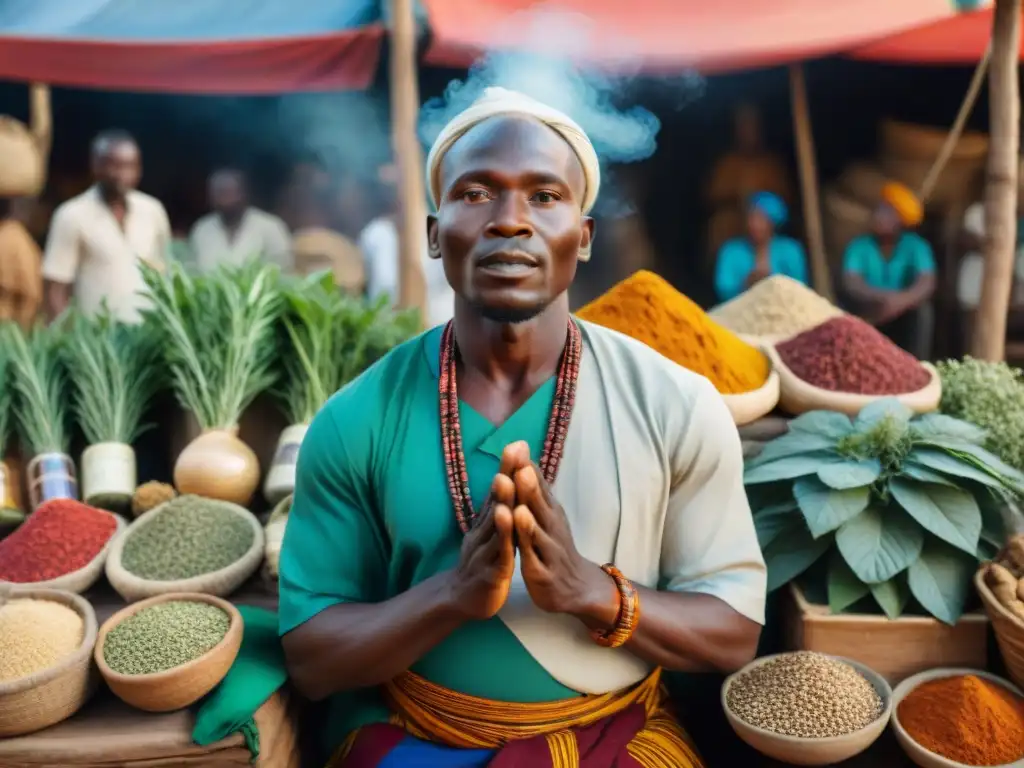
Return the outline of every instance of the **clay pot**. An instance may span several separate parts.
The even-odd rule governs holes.
[[[237,437],[237,427],[220,430],[207,430],[188,444],[178,457],[174,470],[174,483],[181,494],[193,494],[246,506],[250,502],[259,482],[260,476],[259,462],[253,450]]]

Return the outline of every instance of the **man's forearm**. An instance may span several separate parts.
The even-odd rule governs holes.
[[[876,304],[884,300],[889,292],[869,286],[863,278],[858,275],[849,273],[844,277],[843,286],[845,293],[859,305],[858,309]]]
[[[379,685],[390,680],[411,666],[466,620],[452,599],[451,572],[447,571],[432,577],[395,597],[380,603],[340,604],[327,609],[285,635],[283,641],[289,675],[298,690],[310,699],[319,700],[339,691]]]
[[[46,280],[44,284],[45,306],[47,322],[51,322],[62,314],[67,308],[70,302],[71,288],[69,284]]]

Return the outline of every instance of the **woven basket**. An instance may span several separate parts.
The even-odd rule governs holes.
[[[884,171],[877,164],[870,162],[854,162],[847,166],[841,173],[836,182],[839,189],[857,203],[865,206],[874,207],[881,198],[882,189],[889,180]]]
[[[981,597],[995,634],[1009,676],[1016,685],[1024,688],[1024,621],[1010,613],[1008,609],[998,601],[985,582],[984,576],[987,570],[987,563],[976,572],[974,580],[975,586]]]
[[[951,160],[941,172],[927,201],[929,205],[947,206],[972,202],[978,198],[982,190],[984,179],[984,167],[980,162]],[[915,191],[920,190],[927,175],[931,169],[932,162],[898,155],[883,154],[880,159],[881,167],[890,178],[903,184]]]
[[[0,580],[0,588],[5,584],[20,588],[44,589],[64,591],[79,594],[83,593],[95,584],[103,573],[105,564],[115,542],[119,535],[126,527],[126,521],[120,516],[104,511],[105,514],[109,514],[117,521],[117,528],[105,545],[95,558],[82,568],[54,579],[38,582],[24,582],[14,583]]]
[[[78,650],[55,665],[24,678],[0,683],[0,737],[12,737],[37,731],[65,720],[80,709],[95,690],[98,677],[92,663],[92,652],[97,636],[97,621],[93,608],[85,599],[69,592],[18,587],[7,587],[0,594],[0,603],[5,593],[9,598],[26,598],[51,600],[70,607],[82,616],[84,623],[83,640]]]
[[[825,190],[823,194],[823,231],[830,266],[838,273],[846,247],[852,239],[865,233],[870,223],[872,209],[846,195],[840,190],[833,187]]]
[[[920,363],[931,375],[929,383],[918,391],[897,395],[869,395],[831,391],[817,387],[801,379],[784,364],[774,349],[770,353],[780,380],[780,391],[779,406],[787,413],[797,416],[810,411],[821,410],[836,411],[854,417],[866,406],[880,399],[893,397],[916,413],[921,414],[937,410],[941,397],[941,380],[937,371],[932,365],[926,362]]]
[[[106,564],[106,575],[113,588],[128,602],[170,593],[199,593],[221,597],[229,595],[245,582],[259,567],[264,555],[265,539],[263,529],[256,517],[246,509],[228,502],[205,499],[208,503],[228,509],[242,517],[252,526],[254,536],[252,544],[248,551],[234,563],[217,571],[186,579],[166,581],[158,581],[143,579],[127,571],[120,563],[125,542],[133,532],[153,521],[171,501],[158,506],[140,516],[114,539]]]
[[[722,395],[733,417],[734,423],[738,426],[743,426],[759,419],[772,411],[778,405],[780,390],[780,383],[778,374],[771,370],[764,384],[757,389],[742,394],[726,394]]]
[[[140,601],[117,612],[100,627],[95,645],[94,658],[101,675],[114,694],[131,706],[150,712],[168,712],[184,708],[203,697],[223,680],[238,654],[243,636],[243,620],[239,612],[231,603],[219,598],[197,593],[169,593]],[[106,663],[103,650],[107,634],[119,624],[142,609],[161,603],[178,600],[211,604],[225,611],[230,616],[230,625],[224,638],[205,654],[180,666],[152,674],[128,675],[113,671]]]
[[[920,125],[887,119],[880,122],[879,133],[881,149],[884,153],[932,162],[937,158],[949,133],[946,129]],[[950,157],[950,161],[984,161],[987,155],[989,146],[989,138],[987,134],[967,131],[961,134]]]
[[[265,527],[265,554],[264,571],[267,578],[273,581],[278,580],[280,555],[284,532],[291,507],[293,496],[289,495],[276,505]]]

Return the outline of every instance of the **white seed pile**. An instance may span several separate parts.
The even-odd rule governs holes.
[[[709,314],[715,320],[736,333],[759,336],[793,336],[844,313],[826,299],[798,281],[782,275],[777,275],[760,281],[739,296],[713,309]]]
[[[871,684],[851,666],[821,654],[810,652],[799,652],[781,656],[753,669],[736,679],[730,687],[727,698],[727,706],[732,713],[751,725],[783,735],[810,738],[833,737],[853,732],[867,726],[880,715],[883,705],[880,696]]]
[[[79,613],[67,606],[51,600],[29,599],[14,599],[0,606],[0,682],[24,677],[52,666],[65,657],[75,652],[81,645],[84,633],[84,622]]]

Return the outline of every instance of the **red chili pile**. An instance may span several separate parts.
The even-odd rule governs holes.
[[[50,580],[81,569],[96,557],[114,534],[117,526],[116,518],[109,513],[70,499],[54,499],[43,504],[13,533],[0,542],[0,581],[26,583]]]
[[[871,325],[854,316],[841,316],[830,320],[778,345],[776,349],[783,363],[799,378],[814,386],[831,391],[871,395],[898,395],[918,390],[929,384],[930,375],[913,356],[898,347]]]

